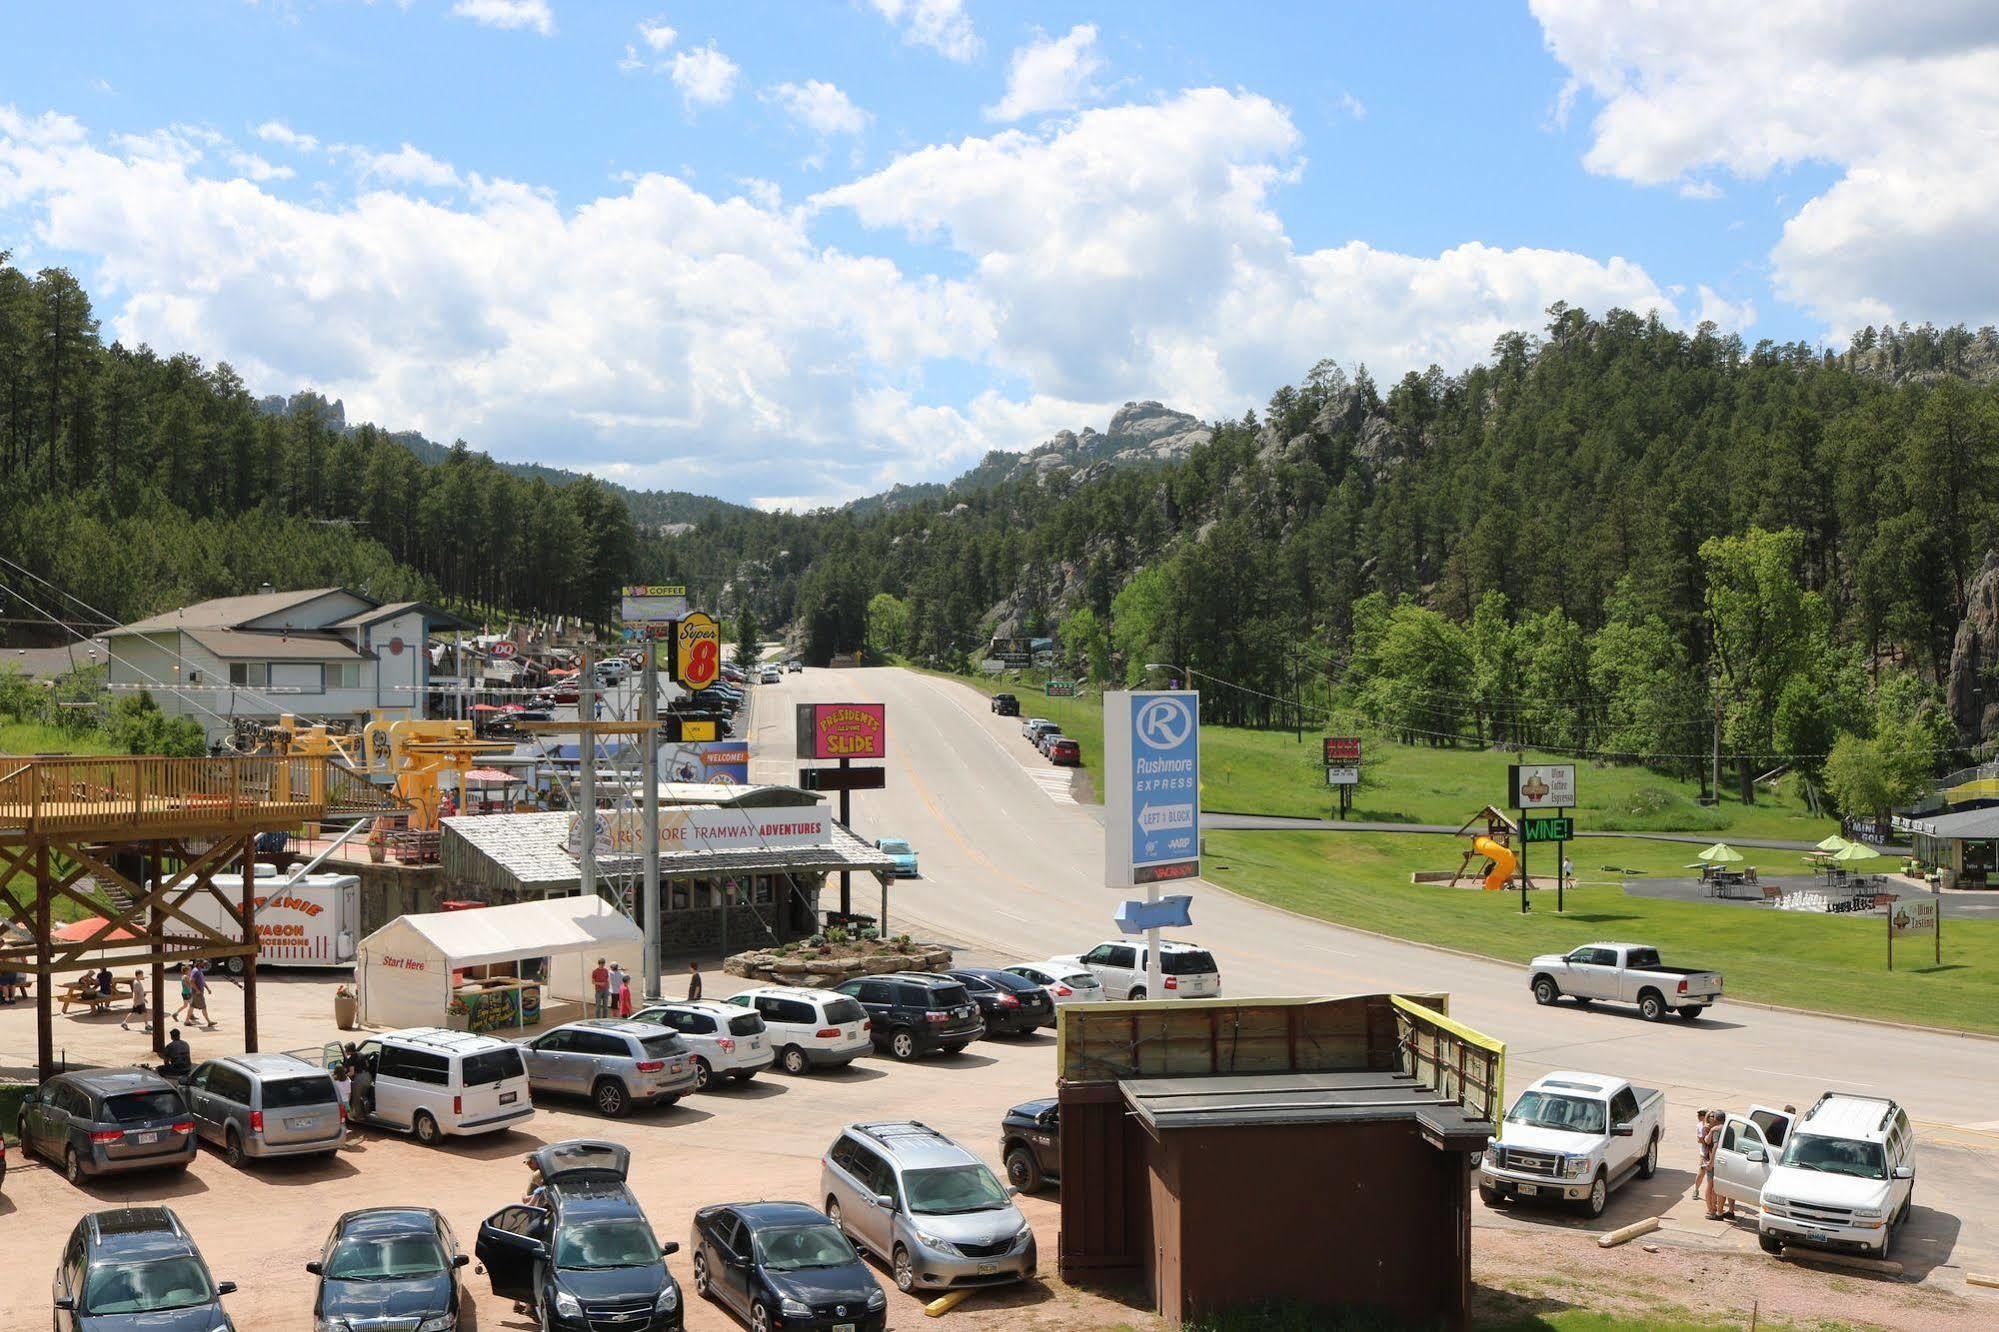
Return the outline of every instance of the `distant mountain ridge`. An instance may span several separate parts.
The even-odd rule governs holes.
[[[1154,400],[1127,402],[1113,414],[1103,433],[1087,426],[1080,434],[1064,429],[1036,448],[1023,452],[993,450],[976,466],[949,483],[898,484],[881,493],[852,501],[845,507],[860,517],[943,498],[949,494],[968,494],[992,489],[1027,475],[1044,484],[1059,476],[1181,461],[1212,438],[1212,429],[1190,414],[1171,409]]]
[[[595,478],[625,502],[634,522],[645,529],[670,535],[716,513],[747,512],[746,507],[713,497],[678,491],[637,490],[603,478]],[[326,423],[337,432],[349,431],[342,399],[329,400],[305,390],[288,398],[281,395],[267,395],[256,402],[258,409],[271,416],[289,416],[302,400],[316,400]],[[569,486],[586,474],[530,462],[493,461],[496,466],[527,479],[540,479],[557,488]],[[452,448],[412,431],[385,431],[389,438],[406,448],[426,465],[439,465],[451,455]]]

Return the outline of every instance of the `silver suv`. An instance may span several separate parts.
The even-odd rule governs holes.
[[[599,1113],[615,1118],[627,1114],[635,1103],[670,1106],[697,1087],[698,1071],[692,1052],[674,1031],[655,1023],[613,1018],[592,1018],[561,1025],[524,1043],[522,1052],[533,1092],[555,1091],[589,1097]]]
[[[293,1055],[247,1053],[209,1060],[196,1067],[185,1086],[198,1137],[221,1150],[231,1165],[240,1165],[244,1159],[331,1153],[339,1149],[346,1133],[343,1113],[329,1073]]]
[[[1033,1277],[1038,1264],[1034,1232],[1013,1202],[1017,1189],[1002,1184],[977,1157],[936,1130],[913,1120],[850,1124],[822,1158],[822,1191],[828,1218],[851,1238],[889,1265],[899,1290],[906,1292],[1008,1283]]]

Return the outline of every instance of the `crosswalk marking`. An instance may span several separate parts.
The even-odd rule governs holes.
[[[1074,805],[1078,803],[1071,790],[1071,774],[1066,770],[1041,770],[1027,769],[1027,774],[1049,797],[1059,803]]]

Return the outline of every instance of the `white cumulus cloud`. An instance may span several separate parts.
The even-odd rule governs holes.
[[[431,187],[455,186],[459,181],[459,175],[452,166],[405,142],[397,151],[390,153],[373,153],[360,149],[348,149],[365,176],[377,180]]]
[[[670,63],[670,75],[689,110],[726,104],[733,95],[740,69],[736,63],[718,50],[712,41],[704,46],[676,53]]]
[[[930,48],[950,60],[966,63],[976,59],[982,51],[982,44],[965,9],[964,0],[872,0],[874,8],[889,22],[902,32],[905,42]]]
[[[1675,184],[1694,198],[1717,192],[1716,171],[1753,181],[1804,164],[1827,164],[1841,172],[1834,185],[1794,209],[1771,256],[1777,294],[1817,313],[1835,335],[1864,322],[1908,319],[1989,322],[1999,310],[1999,174],[1989,167],[1999,156],[1999,6],[1970,0],[1914,0],[1889,7],[1857,0],[1746,6],[1719,0],[1636,6],[1613,0],[1532,0],[1550,50],[1571,74],[1565,102],[1584,96],[1598,103],[1585,164],[1595,172],[1645,185]]]
[[[1106,64],[1095,52],[1097,29],[1093,24],[1078,24],[1060,39],[1043,35],[1012,53],[1004,95],[996,105],[984,109],[987,118],[1008,123],[1045,112],[1071,110],[1096,96],[1095,78]]]
[[[821,137],[861,134],[871,119],[869,114],[854,104],[845,92],[830,82],[809,80],[802,83],[790,82],[779,84],[770,90],[770,96],[797,125]]]
[[[647,48],[656,53],[665,51],[673,45],[677,36],[676,30],[661,19],[650,19],[639,22],[637,29],[640,39]]]
[[[281,121],[271,120],[256,126],[253,132],[258,138],[296,152],[309,153],[317,150],[319,143],[315,136],[295,131]]]
[[[481,25],[506,30],[530,29],[543,36],[552,35],[555,29],[554,17],[547,0],[456,0],[450,12],[454,16],[466,19]]]

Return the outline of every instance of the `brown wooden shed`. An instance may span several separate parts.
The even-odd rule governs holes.
[[[1469,1311],[1470,1241],[1469,1163],[1489,1140],[1500,1089],[1503,1046],[1446,1018],[1443,998],[1372,995],[1325,999],[1208,1000],[1071,1007],[1061,1013],[1062,1222],[1059,1263],[1065,1277],[1130,1275],[1143,1281],[1162,1315],[1173,1325],[1232,1307],[1274,1301],[1381,1311],[1410,1326],[1464,1327]]]

